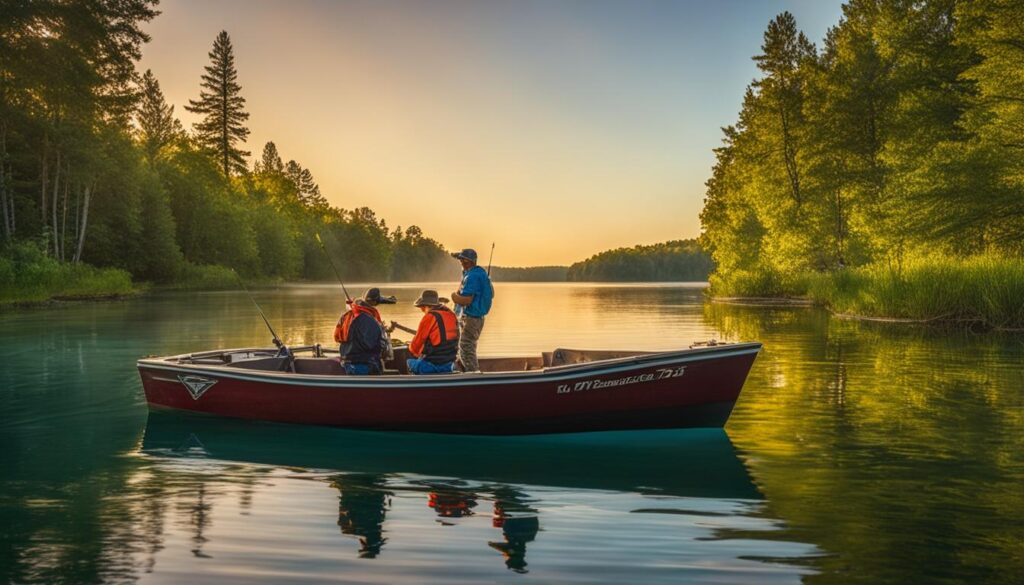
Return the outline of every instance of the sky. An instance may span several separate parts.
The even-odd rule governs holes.
[[[229,32],[252,132],[244,148],[258,157],[266,141],[274,141],[284,160],[294,159],[312,172],[327,200],[342,208],[371,207],[390,227],[416,225],[450,250],[472,247],[485,254],[495,242],[495,265],[514,266],[570,264],[610,248],[696,237],[700,232],[699,212],[723,126],[735,123],[745,88],[758,74],[751,57],[759,53],[765,26],[778,13],[789,10],[808,37],[817,44],[842,15],[839,0],[515,1],[382,0],[360,1],[163,0],[160,15],[144,28],[153,38],[144,48],[140,70],[151,69],[187,129],[197,118],[182,107],[199,94],[200,76],[217,33]]]

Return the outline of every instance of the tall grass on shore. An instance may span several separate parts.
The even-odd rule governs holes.
[[[765,269],[739,272],[729,275],[712,275],[711,294],[715,296],[748,297],[794,297],[809,298],[837,313],[861,317],[955,323],[999,329],[1024,329],[1024,260],[987,255],[958,259],[929,256],[909,259],[900,266],[880,264],[825,273],[802,273],[787,275]]]
[[[112,268],[99,268],[84,264],[63,263],[47,256],[39,246],[29,241],[7,246],[0,255],[0,304],[43,302],[54,298],[89,298],[132,294],[136,291],[128,271]]]
[[[229,268],[217,265],[201,265],[185,262],[181,266],[175,279],[169,284],[161,286],[161,288],[171,290],[203,291],[222,290],[231,290],[239,288],[239,277]]]

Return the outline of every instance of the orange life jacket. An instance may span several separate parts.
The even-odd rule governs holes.
[[[432,315],[436,321],[436,327],[438,343],[434,343],[434,334],[425,341],[424,356],[429,362],[441,364],[454,361],[457,356],[459,340],[459,332],[457,318],[452,311],[445,309],[428,311],[428,315]]]
[[[350,310],[343,314],[336,326],[334,332],[334,340],[339,343],[347,343],[349,339],[349,332],[352,322],[360,315],[367,314],[383,325],[382,319],[377,309],[373,307],[356,302],[352,304]]]
[[[416,335],[410,344],[410,351],[414,356],[421,357],[434,364],[444,364],[452,362],[456,359],[458,351],[459,334],[457,318],[451,310],[442,307],[431,310],[424,314]]]

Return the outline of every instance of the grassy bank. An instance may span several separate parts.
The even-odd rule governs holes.
[[[159,289],[170,290],[202,291],[221,290],[234,290],[240,287],[238,276],[229,268],[217,265],[200,265],[189,263],[184,263],[179,270],[173,282],[160,285]]]
[[[73,299],[121,296],[138,292],[138,288],[134,285],[128,272],[112,268],[99,268],[83,264],[61,263],[47,256],[34,245],[22,244],[6,249],[0,257],[0,305],[39,303],[55,299]]]
[[[1000,329],[1024,329],[1024,260],[986,256],[976,256],[962,259],[927,257],[908,260],[901,266],[878,264],[826,273],[785,274],[765,269],[754,271],[739,271],[726,275],[712,274],[710,293],[718,297],[783,297],[808,298],[840,314],[869,318],[956,323]]]

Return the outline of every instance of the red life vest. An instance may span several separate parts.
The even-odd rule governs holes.
[[[381,317],[377,309],[370,306],[361,304],[358,302],[352,304],[350,310],[343,314],[336,326],[334,332],[334,340],[339,343],[347,343],[349,339],[349,332],[351,325],[355,318],[362,314],[367,314],[383,325]]]

